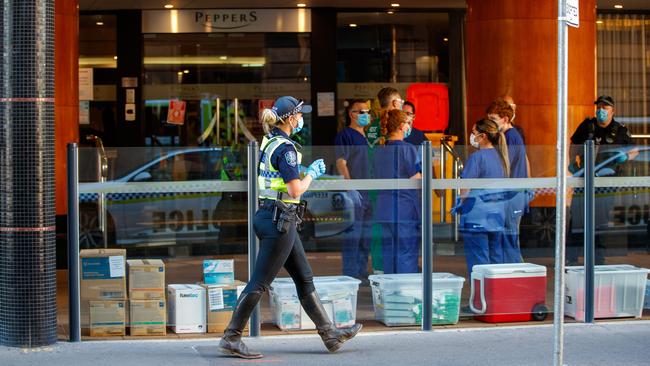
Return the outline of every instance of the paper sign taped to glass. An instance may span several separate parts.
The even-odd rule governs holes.
[[[177,100],[170,100],[169,104],[167,120],[168,124],[180,125],[184,124],[185,113],[186,107],[186,102]]]

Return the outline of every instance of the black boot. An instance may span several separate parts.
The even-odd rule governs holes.
[[[329,352],[335,352],[342,346],[344,342],[352,338],[361,330],[362,326],[361,324],[356,324],[351,327],[337,329],[330,320],[316,292],[314,291],[301,300],[302,306],[313,322],[315,323],[317,330]]]
[[[248,359],[256,359],[264,356],[260,353],[249,350],[241,339],[242,333],[245,326],[248,321],[251,314],[258,303],[262,295],[261,293],[248,293],[241,295],[238,304],[219,344],[219,348],[223,354]]]

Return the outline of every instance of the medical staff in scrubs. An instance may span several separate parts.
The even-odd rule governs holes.
[[[468,191],[462,190],[460,200],[451,210],[452,214],[460,214],[460,227],[463,237],[468,273],[471,273],[473,266],[479,264],[488,264],[503,263],[503,233],[505,221],[506,191],[495,189],[472,189]],[[470,137],[470,144],[479,150],[470,155],[461,174],[461,179],[486,178],[507,178],[510,170],[508,152],[505,136],[500,132],[496,123],[488,119],[482,119],[474,124]]]
[[[348,102],[346,110],[348,125],[336,135],[335,140],[336,166],[339,173],[346,179],[370,179],[368,154],[369,144],[364,130],[370,123],[370,111],[367,101],[361,100],[353,100]],[[359,278],[363,283],[367,282],[368,270],[368,259],[372,234],[372,208],[367,191],[350,190],[347,195],[352,199],[354,206],[354,222],[351,229],[347,232],[343,241],[342,256],[344,275]]]
[[[487,118],[497,123],[500,132],[504,134],[508,148],[510,167],[510,178],[529,178],[528,161],[524,140],[517,129],[512,125],[511,121],[514,115],[514,111],[511,105],[504,99],[497,99],[489,105],[486,111]],[[503,247],[504,259],[504,263],[519,263],[523,262],[520,248],[519,237],[519,228],[522,217],[527,210],[529,201],[531,197],[528,191],[523,190],[517,191],[510,191],[508,197],[506,211],[506,216]]]
[[[419,273],[420,233],[419,226],[421,214],[421,202],[419,190],[400,190],[383,190],[379,192],[377,199],[377,207],[374,213],[375,220],[382,224],[382,249],[384,273]],[[376,179],[421,179],[421,168],[417,161],[417,148],[403,140],[410,134],[412,128],[411,123],[406,114],[400,110],[392,110],[387,113],[387,118],[382,120],[382,135],[387,137],[384,145],[376,149],[374,159],[374,171]]]

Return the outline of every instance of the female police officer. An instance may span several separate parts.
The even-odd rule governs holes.
[[[285,96],[277,99],[271,109],[265,109],[261,117],[265,130],[269,134],[262,140],[258,179],[260,187],[260,204],[254,220],[254,229],[260,241],[260,250],[254,271],[248,284],[238,299],[238,304],[218,346],[223,353],[243,358],[262,358],[261,354],[248,349],[241,340],[242,332],[253,310],[283,265],[294,281],[302,307],[316,325],[318,332],[330,353],[338,350],[344,342],[354,337],[361,328],[360,323],[348,328],[337,329],[330,320],[315,290],[312,271],[297,231],[297,225],[301,221],[300,197],[308,188],[311,182],[325,173],[325,165],[322,159],[315,160],[307,169],[304,178],[300,179],[299,170],[301,155],[297,150],[301,147],[288,137],[300,131],[303,126],[302,113],[309,113],[312,107],[290,96]]]

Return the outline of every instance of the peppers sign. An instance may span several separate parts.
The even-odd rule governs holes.
[[[167,124],[183,125],[184,121],[186,106],[186,102],[177,100],[170,100],[169,104],[167,120]]]
[[[579,0],[566,0],[566,6],[565,11],[567,23],[570,26],[577,28],[579,27]]]

